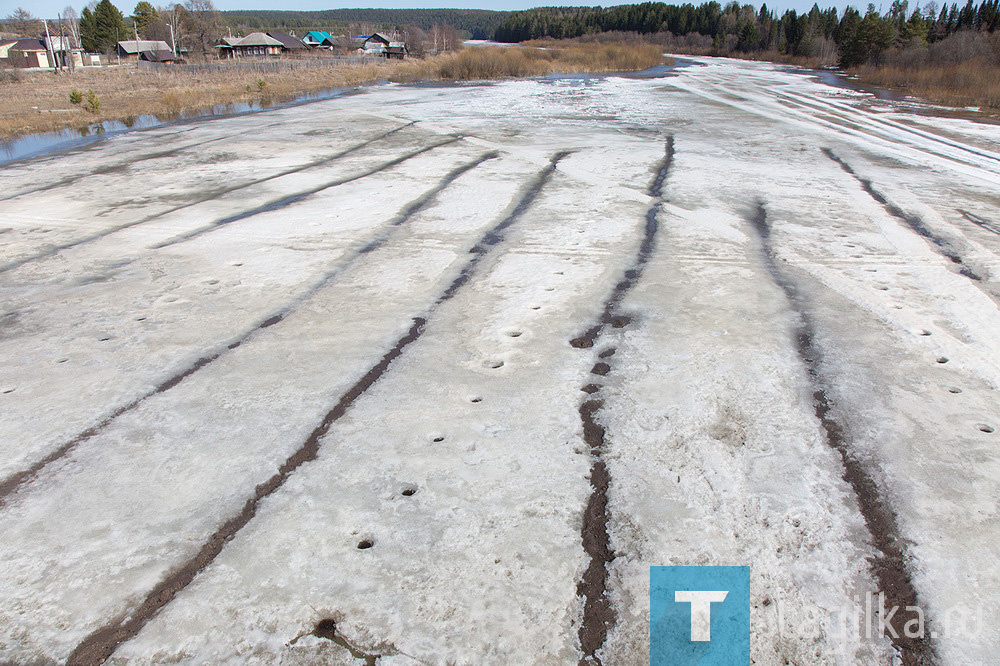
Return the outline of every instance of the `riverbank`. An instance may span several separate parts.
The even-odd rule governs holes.
[[[0,81],[0,140],[36,133],[83,128],[107,121],[129,122],[146,114],[168,119],[215,107],[249,104],[266,106],[283,103],[317,91],[352,87],[384,80],[400,82],[423,80],[475,80],[547,75],[554,72],[577,73],[600,73],[643,70],[663,62],[660,49],[651,45],[572,44],[557,48],[508,48],[478,47],[421,60],[394,61],[374,60],[370,63],[348,64],[336,60],[305,63],[282,72],[256,72],[241,68],[207,71],[198,68],[172,67],[150,70],[127,66],[79,70],[71,74],[18,71]],[[70,102],[73,91],[81,92],[83,99],[78,105]],[[92,91],[97,103],[88,106],[88,95]]]

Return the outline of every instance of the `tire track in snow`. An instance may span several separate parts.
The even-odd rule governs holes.
[[[855,128],[859,131],[874,134],[895,131],[921,138],[986,159],[1000,162],[1000,156],[981,151],[964,144],[909,126],[879,117],[869,112],[828,101],[810,101],[798,95],[786,93],[776,93],[777,99],[822,113],[831,114],[832,122],[839,122]],[[883,133],[881,138],[893,139]],[[857,117],[852,119],[848,114],[853,114]]]
[[[220,219],[208,225],[153,245],[149,249],[160,249],[189,241],[217,230],[227,225],[265,213],[281,209],[303,200],[320,192],[371,176],[399,165],[411,159],[443,146],[459,141],[464,137],[454,136],[448,139],[400,156],[383,164],[356,175],[338,179],[296,194],[272,201],[252,209]]]
[[[589,448],[591,457],[590,480],[592,491],[585,508],[581,533],[582,547],[591,560],[577,586],[577,594],[584,599],[583,619],[578,634],[583,656],[580,661],[581,666],[598,665],[602,663],[597,654],[606,641],[607,635],[617,619],[608,594],[608,567],[616,557],[610,546],[608,496],[611,479],[604,457],[607,433],[596,417],[603,406],[603,399],[591,397],[582,402],[579,411],[585,441]],[[644,232],[635,260],[612,290],[595,324],[570,341],[571,346],[580,349],[592,348],[608,325],[622,329],[631,319],[620,311],[621,300],[635,287],[656,246],[656,237],[659,229],[658,214],[664,200],[663,188],[672,164],[674,153],[674,140],[671,136],[666,139],[665,154],[648,193],[656,199],[646,214]],[[591,368],[591,375],[604,377],[613,370],[608,360],[614,355],[616,349],[610,348],[599,354],[600,360]],[[601,384],[589,383],[580,389],[592,396],[601,390]]]
[[[181,146],[159,151],[148,153],[131,158],[124,162],[101,166],[84,173],[72,175],[47,184],[6,196],[0,197],[0,201],[6,201],[30,194],[47,191],[75,183],[81,180],[94,176],[123,172],[132,166],[140,162],[168,157],[191,148],[200,148],[212,143],[229,139],[244,134],[247,130],[241,130],[223,136],[191,143]],[[260,132],[283,123],[272,123],[255,130]]]
[[[238,185],[214,190],[196,199],[134,221],[112,227],[60,245],[55,245],[41,252],[0,265],[0,273],[15,269],[28,263],[48,258],[68,249],[91,243],[118,232],[126,230],[228,194],[272,180],[324,165],[349,155],[415,124],[415,121],[390,130],[332,155],[314,160],[302,165],[288,169],[273,175],[255,179]]]
[[[981,228],[996,234],[1000,235],[1000,227],[994,223],[989,222],[978,216],[964,210],[958,210],[959,213],[969,221]]]
[[[982,278],[967,265],[951,244],[938,236],[928,229],[920,218],[908,214],[875,189],[871,181],[857,174],[853,167],[828,148],[821,148],[823,153],[861,184],[862,188],[891,215],[902,221],[913,231],[924,238],[932,244],[937,252],[959,267],[960,274],[976,282],[981,282]]]
[[[232,517],[219,527],[203,545],[196,555],[181,565],[149,592],[140,604],[93,632],[78,645],[66,660],[73,665],[101,664],[112,655],[119,645],[135,636],[147,623],[221,553],[226,543],[254,518],[260,502],[279,489],[300,466],[318,457],[321,441],[332,425],[346,413],[357,399],[387,371],[394,360],[423,334],[427,322],[437,308],[456,294],[471,278],[477,267],[488,254],[490,249],[504,240],[502,232],[518,221],[534,202],[568,152],[560,152],[553,156],[549,163],[519,197],[509,213],[470,249],[471,257],[459,273],[424,314],[413,317],[409,330],[359,380],[344,393],[298,449],[286,459],[271,478],[257,486],[240,513]]]
[[[16,492],[36,478],[40,472],[51,464],[65,457],[81,444],[97,435],[115,420],[136,408],[150,397],[170,390],[195,373],[248,341],[260,331],[278,323],[297,309],[315,294],[326,287],[363,256],[382,246],[390,237],[395,229],[401,226],[434,201],[437,196],[461,176],[489,160],[498,157],[498,153],[490,152],[451,171],[436,186],[405,206],[401,213],[388,223],[383,231],[329,271],[300,294],[296,298],[237,336],[234,340],[217,348],[125,405],[119,407],[95,425],[87,429],[61,445],[27,469],[0,480],[0,508],[4,505],[10,495]]]
[[[905,635],[904,626],[917,617],[914,613],[906,611],[906,607],[920,607],[909,567],[909,552],[900,536],[896,514],[866,465],[855,455],[843,425],[833,413],[835,406],[828,393],[829,381],[821,371],[822,351],[816,343],[814,321],[804,297],[793,279],[782,271],[775,256],[771,235],[771,229],[763,202],[758,202],[752,216],[747,220],[759,240],[761,257],[767,271],[784,294],[796,320],[796,341],[797,351],[808,376],[813,393],[814,412],[822,427],[827,445],[839,454],[843,469],[843,478],[851,487],[869,534],[878,554],[870,563],[870,568],[886,601],[886,621],[893,631],[886,631],[905,666],[924,666],[937,663],[933,645],[928,638],[910,638]],[[889,613],[894,607],[900,609],[894,616]]]

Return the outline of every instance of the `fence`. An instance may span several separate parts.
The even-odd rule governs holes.
[[[139,69],[158,71],[183,71],[197,73],[209,73],[234,71],[260,73],[271,73],[338,65],[352,65],[370,63],[376,61],[372,57],[360,56],[330,56],[318,58],[284,59],[276,60],[228,60],[215,63],[195,64],[176,64],[139,61]]]

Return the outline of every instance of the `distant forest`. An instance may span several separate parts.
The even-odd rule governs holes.
[[[961,32],[993,33],[1000,24],[1000,0],[985,0],[977,6],[970,0],[964,5],[928,2],[924,8],[916,7],[910,10],[907,0],[894,0],[886,14],[882,16],[871,3],[864,15],[850,6],[841,14],[834,8],[822,10],[816,4],[807,14],[789,10],[779,15],[762,5],[758,12],[753,6],[731,2],[724,7],[714,1],[695,6],[691,4],[673,5],[656,2],[610,7],[541,8],[510,13],[493,33],[496,41],[515,42],[541,38],[576,38],[615,32],[697,37],[688,43],[692,48],[710,48],[717,52],[770,52],[809,57],[819,57],[836,52],[842,65],[879,64],[880,56],[888,50],[926,47]],[[674,43],[684,45],[683,39]]]
[[[377,26],[402,26],[412,25],[428,31],[433,25],[447,25],[469,34],[472,39],[492,39],[496,29],[510,13],[485,10],[446,9],[372,9],[340,9],[317,11],[235,10],[219,12],[226,23],[234,27],[240,26],[255,29],[290,29],[337,28],[344,29],[350,24],[373,24]]]

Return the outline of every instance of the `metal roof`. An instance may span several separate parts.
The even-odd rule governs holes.
[[[168,49],[169,50],[143,51],[140,57],[145,60],[151,62],[161,62],[172,61],[176,59],[174,53]]]
[[[41,41],[37,39],[21,39],[16,41],[15,45],[10,50],[23,51],[47,51],[47,49]]]
[[[143,51],[149,51],[170,50],[169,46],[165,41],[147,40],[124,40],[118,42],[118,47],[128,54],[137,54]]]
[[[267,35],[279,41],[286,49],[304,49],[305,45],[295,37],[285,32],[268,32]]]
[[[262,32],[253,32],[232,44],[236,46],[282,46],[282,42]]]

